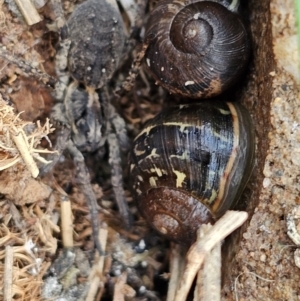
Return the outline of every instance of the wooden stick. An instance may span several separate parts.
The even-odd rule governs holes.
[[[198,271],[202,265],[207,254],[213,249],[216,244],[220,242],[230,234],[244,223],[248,217],[247,212],[227,211],[224,216],[219,219],[215,224],[207,233],[205,236],[192,245],[187,255],[187,265],[183,274],[182,275],[178,290],[175,297],[175,301],[181,301],[186,300],[188,294],[191,287],[193,281]]]
[[[74,247],[73,234],[73,216],[71,207],[71,203],[69,199],[63,196],[61,198],[61,219],[62,235],[62,239],[64,248],[72,248]]]
[[[126,283],[127,279],[127,273],[125,270],[122,274],[117,277],[117,280],[115,284],[114,289],[113,301],[125,301],[125,298],[123,289]]]
[[[17,130],[15,134],[12,134],[12,137],[16,146],[20,153],[24,161],[24,162],[31,173],[32,177],[35,178],[38,176],[39,172],[37,165],[29,151],[28,147],[25,141],[21,132],[17,132]]]
[[[42,20],[36,9],[33,4],[30,0],[15,0],[15,1],[23,16],[25,20],[29,26],[39,22]]]
[[[194,294],[194,301],[205,301],[209,300],[220,301],[221,299],[221,242],[219,242],[211,251],[207,256],[203,265],[203,268],[198,271],[196,288]],[[212,225],[208,224],[206,225],[202,225],[199,232],[199,239],[205,236],[209,229],[211,229]]]
[[[90,288],[88,294],[86,298],[86,301],[94,301],[97,293],[98,289],[104,287],[104,280],[103,271],[105,256],[101,256],[98,258],[98,262],[95,263],[90,274],[91,284],[90,283]],[[99,237],[100,243],[103,249],[103,252],[105,252],[106,245],[107,241],[108,230],[103,228],[100,228],[99,233]]]
[[[13,285],[12,287],[13,279],[13,262],[14,254],[13,249],[12,247],[8,245],[5,249],[5,258],[4,277],[4,301],[12,301],[13,293],[12,295],[12,291]]]
[[[180,245],[178,244],[172,243],[171,253],[170,260],[170,278],[168,287],[167,300],[168,301],[173,301],[175,297],[176,291],[178,287],[181,273],[182,274],[186,264],[185,256],[186,254],[186,248],[184,248]]]

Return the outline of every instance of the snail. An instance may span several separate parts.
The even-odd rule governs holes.
[[[167,89],[170,93],[192,98],[208,98],[218,95],[234,84],[245,68],[249,58],[250,50],[249,38],[244,24],[238,13],[234,0],[231,4],[224,0],[208,1],[161,0],[152,12],[146,25],[145,38],[148,44],[145,57],[147,67],[157,83]]]
[[[174,106],[163,111],[146,124],[144,128],[135,139],[129,157],[129,176],[132,181],[133,194],[136,199],[139,210],[151,226],[169,239],[179,242],[190,243],[195,239],[197,230],[201,224],[215,221],[237,202],[251,174],[254,160],[254,132],[250,116],[246,109],[239,104],[227,102],[212,102],[208,100],[197,103]]]

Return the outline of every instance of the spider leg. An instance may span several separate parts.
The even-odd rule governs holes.
[[[122,166],[120,148],[121,147],[125,150],[127,150],[129,146],[128,138],[124,120],[119,116],[114,107],[114,106],[109,103],[109,100],[107,91],[104,87],[101,99],[105,110],[105,115],[107,119],[107,127],[106,132],[107,140],[109,147],[109,163],[111,167],[111,181],[114,193],[119,210],[122,217],[128,227],[132,226],[132,217],[130,214],[127,202],[125,198],[125,194],[123,186]]]
[[[55,25],[57,30],[59,31],[63,28],[66,23],[66,20],[64,16],[64,11],[62,5],[61,0],[51,0],[50,3],[52,12],[54,13],[55,19]]]
[[[55,65],[56,72],[57,76],[60,80],[56,82],[55,87],[55,98],[59,101],[63,101],[65,92],[70,80],[69,73],[67,72],[68,62],[68,53],[70,48],[71,42],[69,39],[65,39],[60,42],[59,47],[56,54]]]
[[[125,198],[125,194],[123,186],[122,163],[121,161],[120,146],[126,150],[129,146],[128,138],[124,120],[119,116],[114,107],[110,102],[109,92],[106,86],[101,89],[101,103],[104,111],[104,115],[106,119],[106,134],[109,152],[109,163],[111,167],[111,181],[114,194],[119,210],[121,216],[124,221],[129,228],[132,224],[132,217],[129,211],[127,202]]]
[[[24,76],[31,76],[37,79],[42,82],[46,85],[48,85],[52,87],[57,83],[57,80],[51,76],[44,72],[39,69],[33,62],[29,62],[19,57],[12,54],[11,54],[1,42],[0,45],[0,58],[7,62],[8,63],[16,65],[16,66],[22,70]]]
[[[55,67],[57,76],[59,80],[55,86],[55,98],[59,101],[63,101],[65,92],[70,80],[68,69],[68,55],[71,43],[71,40],[69,39],[69,35],[67,23],[64,15],[64,11],[60,0],[51,0],[50,4],[55,17],[54,29],[56,31],[59,33],[59,43],[57,52],[55,58]]]
[[[77,81],[74,80],[68,87],[66,91],[64,100],[65,112],[67,119],[71,127],[72,132],[76,134],[78,133],[78,131],[75,124],[76,118],[75,113],[77,113],[73,110],[73,106],[74,92],[78,91],[77,90],[79,85]]]
[[[71,130],[65,117],[63,104],[59,102],[53,109],[52,116],[52,120],[58,125],[57,127],[59,128],[54,149],[58,152],[56,153],[51,154],[46,158],[51,161],[51,162],[44,166],[40,169],[40,175],[42,176],[48,173],[52,170],[59,160],[61,155],[66,148],[67,144],[67,143],[70,139],[71,134]]]
[[[120,213],[127,226],[130,227],[132,224],[132,218],[131,214],[130,214],[123,187],[123,180],[121,162],[120,151],[120,147],[118,139],[116,134],[111,131],[113,130],[108,128],[109,133],[107,135],[107,141],[109,145],[109,163],[111,167],[111,181],[114,193],[119,210]]]
[[[87,202],[91,216],[91,222],[93,234],[93,238],[97,249],[100,255],[105,255],[101,246],[98,234],[100,225],[98,218],[98,209],[97,200],[92,188],[91,183],[90,175],[86,166],[84,158],[81,152],[79,151],[70,139],[67,144],[67,149],[71,155],[75,164],[76,168],[76,178],[78,182],[77,185],[80,190],[83,194]]]
[[[126,124],[123,118],[117,113],[115,108],[112,104],[108,104],[108,108],[109,122],[112,126],[119,142],[119,144],[123,151],[127,151],[128,150],[130,145],[128,135],[127,136]]]

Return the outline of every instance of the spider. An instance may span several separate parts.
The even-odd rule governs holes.
[[[57,138],[56,149],[61,153],[65,148],[71,154],[77,169],[76,177],[80,188],[86,199],[90,209],[94,241],[100,254],[104,254],[98,238],[99,222],[97,216],[97,202],[91,186],[89,174],[84,162],[83,152],[101,152],[106,142],[109,146],[109,161],[111,168],[111,180],[114,193],[122,218],[129,226],[131,222],[127,204],[124,195],[120,153],[120,149],[126,149],[129,145],[124,121],[118,114],[110,102],[107,85],[117,68],[125,46],[125,37],[123,21],[117,6],[113,1],[97,0],[88,0],[77,6],[66,23],[64,19],[60,0],[51,0],[57,17],[56,22],[61,38],[59,49],[56,56],[56,67],[59,80],[56,89],[56,98],[59,102],[53,107],[52,119],[62,125],[60,133]],[[42,175],[49,172],[58,160],[57,156],[51,164],[41,170]]]

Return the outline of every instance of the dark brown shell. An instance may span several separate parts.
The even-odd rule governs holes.
[[[200,103],[172,107],[162,112],[149,122],[135,140],[130,155],[130,176],[134,193],[139,209],[148,222],[157,230],[172,240],[189,242],[193,240],[200,225],[216,219],[222,215],[237,202],[252,171],[254,154],[254,133],[249,113],[239,104],[205,101]]]
[[[194,2],[190,0],[186,1],[167,1],[160,1],[151,14],[146,27],[146,38],[151,42],[145,55],[146,63],[150,72],[159,84],[166,88],[170,93],[195,98],[205,98],[214,96],[221,93],[232,85],[243,71],[248,60],[250,51],[249,41],[245,27],[239,16],[218,3],[209,1]]]
[[[117,6],[114,6],[111,1],[99,0],[88,0],[77,6],[67,22],[69,36],[71,43],[69,54],[69,70],[72,76],[77,80],[87,86],[95,88],[100,88],[108,82],[117,68],[125,43],[125,37],[123,21]]]

